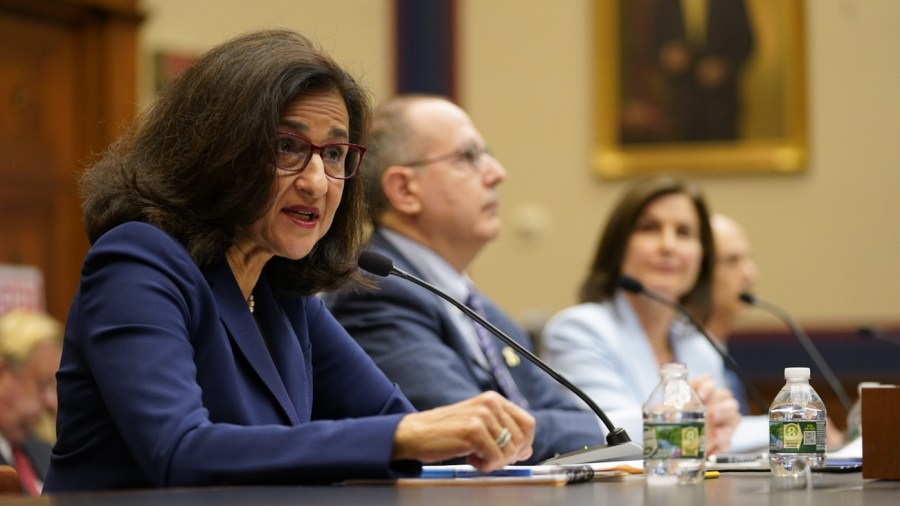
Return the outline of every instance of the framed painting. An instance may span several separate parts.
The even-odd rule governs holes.
[[[793,173],[804,169],[807,157],[806,96],[803,0],[597,0],[595,4],[596,122],[594,168],[605,179],[657,172],[725,174],[730,173]]]

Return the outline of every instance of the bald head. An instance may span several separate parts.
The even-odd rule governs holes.
[[[711,221],[717,258],[714,274],[714,303],[709,325],[719,327],[713,331],[722,339],[726,339],[734,318],[747,306],[738,299],[742,292],[751,292],[758,276],[758,271],[751,255],[751,247],[742,227],[730,217],[720,214],[716,214],[711,217]]]
[[[383,103],[374,113],[369,134],[368,150],[364,158],[361,173],[364,179],[367,193],[370,216],[377,221],[384,211],[388,209],[390,204],[382,186],[382,176],[390,166],[420,159],[424,148],[428,145],[428,132],[423,130],[417,111],[427,104],[445,104],[452,107],[457,107],[444,97],[434,95],[412,94],[398,96]]]
[[[743,258],[749,258],[751,250],[750,244],[742,227],[734,219],[722,214],[714,214],[711,218],[711,225],[719,261],[739,260]]]
[[[377,224],[409,238],[434,251],[460,272],[464,271],[483,247],[500,233],[498,185],[507,177],[505,167],[491,155],[485,140],[467,113],[456,104],[442,97],[423,95],[404,95],[386,102],[376,112],[371,130],[372,135],[363,170],[369,202],[369,212]]]

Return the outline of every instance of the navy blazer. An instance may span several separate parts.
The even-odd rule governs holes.
[[[110,230],[95,243],[85,259],[80,285],[69,312],[58,380],[59,404],[58,437],[44,491],[236,484],[286,484],[335,481],[347,478],[392,476],[390,460],[396,426],[412,406],[338,324],[317,297],[276,298],[266,282],[264,273],[255,289],[256,312],[254,320],[225,258],[204,270],[199,269],[179,242],[153,226],[132,221]]]
[[[392,381],[397,383],[416,408],[423,410],[464,400],[485,391],[500,389],[492,375],[476,362],[446,307],[439,297],[419,286],[397,277],[377,278],[378,290],[357,290],[328,294],[325,299],[333,314]],[[538,462],[558,454],[605,443],[599,420],[594,414],[583,411],[567,397],[556,382],[522,356],[521,362],[509,370],[529,404],[529,411],[537,420],[533,457],[527,462]],[[486,319],[528,349],[533,350],[531,339],[494,304],[485,298]],[[370,248],[393,259],[395,266],[418,277],[422,276],[394,246],[376,231]],[[498,350],[507,346],[497,338]]]

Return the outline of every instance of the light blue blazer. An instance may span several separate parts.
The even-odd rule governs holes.
[[[605,411],[615,425],[623,427],[633,440],[640,441],[642,437],[642,406],[660,380],[659,368],[650,344],[637,316],[623,293],[618,292],[612,301],[601,303],[584,303],[563,310],[552,317],[545,325],[542,336],[542,358],[586,393]],[[675,324],[670,330],[670,339],[675,360],[686,364],[689,378],[708,373],[718,386],[725,386],[723,361],[716,351],[699,332],[682,324]],[[586,410],[586,404],[572,395]]]

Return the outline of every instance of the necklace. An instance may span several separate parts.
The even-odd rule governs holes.
[[[248,307],[251,314],[253,314],[255,309],[255,298],[253,293],[252,292],[247,300]]]

